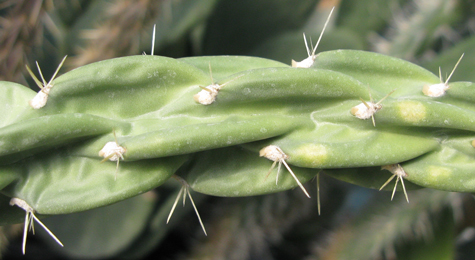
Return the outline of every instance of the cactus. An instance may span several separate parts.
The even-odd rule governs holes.
[[[422,92],[424,85],[438,83],[438,77],[411,63],[378,54],[342,50],[320,53],[313,67],[308,69],[291,68],[280,63],[251,57],[207,57],[193,59],[194,66],[182,60],[153,56],[134,56],[108,60],[87,65],[57,77],[51,84],[48,100],[44,107],[34,110],[27,105],[34,93],[23,86],[7,83],[2,86],[5,107],[3,114],[8,116],[0,132],[2,143],[2,172],[7,173],[7,180],[2,180],[3,192],[8,196],[24,200],[39,214],[63,214],[91,209],[126,199],[161,185],[185,163],[190,166],[183,177],[194,191],[217,196],[246,196],[263,194],[294,188],[297,184],[309,196],[301,184],[313,178],[321,168],[331,176],[334,168],[384,167],[391,164],[400,164],[407,173],[406,179],[420,186],[453,191],[473,192],[475,187],[470,185],[473,150],[474,129],[471,123],[475,118],[474,107],[465,100],[472,95],[466,83],[454,83],[442,100],[425,96]],[[209,83],[208,72],[201,70],[212,59],[224,69],[216,69],[222,77],[216,82],[226,82],[226,87],[217,93],[216,101],[206,106],[195,101],[193,96]],[[352,112],[361,98],[383,95],[389,87],[397,89],[367,117],[363,118]],[[275,184],[265,180],[267,161],[260,158],[258,152],[275,162],[284,163],[294,179],[285,175]],[[243,58],[260,68],[239,68]],[[464,98],[452,94],[460,86],[465,90]],[[366,178],[359,174],[352,176],[363,184]],[[262,149],[273,146],[280,156]],[[378,125],[362,120],[373,116]],[[113,145],[112,152],[104,152],[109,143]],[[119,163],[100,163],[104,158]]]
[[[219,12],[231,6],[243,11],[228,0],[202,2],[207,5],[202,14],[191,14],[194,4],[190,1],[147,3],[155,7],[136,30],[127,30],[123,47],[116,46],[106,27],[125,27],[113,22],[119,12],[106,11],[103,4],[90,4],[111,16],[95,30],[110,50],[97,52],[92,42],[64,67],[82,65],[68,72],[58,73],[64,61],[47,63],[48,68],[58,68],[49,82],[37,80],[30,68],[26,69],[40,88],[37,93],[22,84],[0,81],[0,220],[1,224],[26,223],[51,215],[43,221],[52,232],[46,243],[64,243],[69,255],[75,257],[114,257],[120,254],[130,257],[144,256],[171,230],[184,224],[181,218],[185,212],[194,210],[196,215],[193,223],[201,227],[205,235],[216,236],[216,226],[207,224],[217,211],[210,211],[210,200],[223,201],[230,200],[238,208],[252,213],[229,218],[235,221],[251,221],[254,213],[267,220],[274,209],[268,205],[256,214],[255,204],[245,205],[239,203],[254,198],[259,202],[271,201],[277,212],[284,212],[293,205],[285,199],[298,197],[317,205],[320,216],[320,188],[323,193],[323,218],[332,211],[324,201],[333,186],[328,177],[367,188],[392,191],[385,201],[405,199],[405,205],[393,203],[403,210],[421,201],[416,192],[407,191],[425,188],[457,192],[474,192],[472,172],[475,149],[475,109],[473,102],[475,96],[472,82],[455,82],[458,64],[462,69],[469,53],[462,59],[463,50],[451,55],[451,73],[446,79],[434,68],[448,64],[428,65],[435,73],[411,62],[377,53],[359,50],[327,50],[323,31],[328,26],[329,37],[345,37],[342,27],[351,28],[352,13],[344,8],[340,27],[326,16],[319,25],[310,26],[325,4],[320,3],[314,13],[301,10],[294,22],[274,31],[259,33],[260,27],[253,28],[253,34],[262,36],[261,41],[238,44],[229,52],[245,54],[250,48],[263,49],[273,40],[282,40],[298,32],[278,31],[301,26],[309,16],[305,29],[324,28],[320,34],[311,30],[304,37],[310,65],[298,66],[303,57],[293,56],[281,63],[280,58],[261,58],[250,56],[203,56],[176,58],[152,55],[157,48],[152,47],[151,55],[110,58],[117,54],[140,53],[137,34],[143,36],[160,10],[170,4],[174,13],[183,15],[183,24],[175,17],[158,17],[158,44],[174,41],[183,43],[184,26],[191,26],[191,20],[200,22],[216,2],[216,8],[205,33],[203,27],[194,28],[192,43],[205,36],[197,53],[218,53],[224,48],[213,33],[219,29],[219,22],[227,19]],[[67,222],[79,220],[90,221],[96,233],[104,233],[104,251],[69,248],[74,233],[63,231]],[[114,228],[101,224],[104,217],[126,230],[126,217],[138,220],[129,234],[116,241],[119,234]],[[391,255],[380,248],[389,248],[400,237],[394,230],[370,252],[375,259],[379,253]],[[416,41],[407,52],[390,53],[416,62],[421,49],[430,41]],[[275,232],[290,232],[288,227],[313,214],[300,208],[302,217],[289,216],[290,223]],[[320,35],[315,48],[308,49],[307,37],[311,35]],[[433,199],[455,209],[455,203],[446,203],[448,197],[440,193]],[[396,38],[394,47],[412,44],[405,37]],[[191,205],[182,209],[177,207],[179,200],[190,198]],[[289,16],[283,11],[288,3],[279,5],[277,19]],[[376,29],[366,24],[359,32],[366,34]],[[171,28],[180,28],[174,35],[159,35]],[[402,226],[402,233],[419,218],[415,217]],[[125,10],[135,1],[128,1],[115,6]],[[305,52],[300,29],[297,48]],[[315,1],[301,0],[298,5],[310,7]],[[435,24],[420,22],[418,26],[429,26],[433,35]],[[77,230],[79,239],[87,240],[85,231]],[[237,200],[228,198],[276,194]],[[23,244],[24,253],[28,228],[25,224]],[[433,96],[433,86],[444,90]],[[234,35],[225,34],[223,39],[235,39]],[[413,23],[421,13],[415,10]],[[317,45],[325,50],[316,54]],[[352,5],[345,1],[340,8]],[[334,13],[328,7],[323,13]],[[137,212],[128,212],[131,205]],[[26,212],[9,204],[21,206]],[[422,13],[427,20],[430,15]]]

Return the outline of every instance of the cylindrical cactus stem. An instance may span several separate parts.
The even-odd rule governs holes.
[[[406,189],[422,186],[453,191],[473,191],[471,169],[475,168],[473,144],[475,127],[475,92],[471,83],[452,83],[449,93],[436,100],[423,94],[421,90],[425,84],[437,84],[439,78],[415,64],[382,55],[358,51],[340,50],[318,54],[312,68],[298,69],[277,62],[253,57],[197,57],[178,60],[155,56],[132,56],[94,63],[66,73],[54,80],[54,87],[50,91],[47,105],[36,111],[26,104],[36,93],[17,85],[2,83],[0,99],[6,106],[0,114],[0,170],[6,173],[0,183],[5,194],[35,202],[34,207],[42,214],[61,214],[107,205],[141,193],[161,185],[187,161],[187,171],[178,172],[194,191],[219,196],[249,196],[271,193],[298,187],[309,197],[303,185],[323,169],[331,176],[372,188],[380,188],[389,176],[380,166],[399,164],[408,174],[403,182]],[[225,81],[226,87],[219,90],[219,96],[207,106],[193,100],[200,87],[210,84],[210,63],[213,69],[212,84]],[[351,114],[351,110],[360,103],[362,98],[372,110],[364,118],[374,117],[379,124],[374,125]],[[292,173],[280,176],[277,184],[265,180],[266,173],[280,161]],[[276,154],[265,149],[260,154],[274,162],[258,157],[262,147],[278,147]],[[369,170],[379,177],[373,183],[363,172]],[[117,164],[99,162],[105,159],[117,160]],[[342,174],[340,169],[357,174]],[[373,97],[380,102],[371,103]]]

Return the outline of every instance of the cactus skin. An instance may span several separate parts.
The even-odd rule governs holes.
[[[194,163],[196,166],[191,169],[186,176],[186,180],[195,191],[206,194],[217,196],[234,197],[258,195],[272,193],[295,188],[297,185],[295,181],[283,166],[280,173],[278,185],[274,181],[277,171],[275,168],[266,179],[266,175],[273,162],[256,156],[256,153],[240,147],[228,147],[219,149],[211,150],[199,153],[197,158]],[[318,173],[318,170],[293,166],[292,169],[302,183],[309,181]],[[214,163],[217,161],[221,162],[218,164]],[[243,187],[250,187],[244,190]]]
[[[446,96],[431,99],[422,93],[423,85],[439,83],[439,78],[421,67],[399,59],[367,52],[339,50],[321,53],[316,58],[313,68],[297,69],[275,61],[249,57],[200,57],[177,59],[153,56],[133,56],[108,60],[87,65],[61,75],[55,81],[46,106],[38,110],[28,107],[28,101],[36,94],[20,85],[6,82],[1,83],[4,120],[0,129],[0,164],[2,194],[26,200],[39,214],[62,214],[96,208],[132,197],[161,185],[180,168],[179,173],[195,191],[216,196],[247,196],[271,193],[294,188],[298,185],[290,174],[282,172],[278,183],[265,176],[273,162],[259,156],[259,150],[269,145],[277,145],[288,157],[286,161],[302,183],[309,181],[322,169],[331,176],[367,187],[379,188],[389,176],[380,166],[399,163],[408,174],[406,184],[408,188],[428,187],[454,191],[474,191],[472,172],[475,153],[472,142],[475,137],[475,109],[469,100],[475,95],[470,83],[451,83]],[[394,93],[381,103],[382,108],[374,115],[376,127],[370,121],[357,118],[349,112],[352,108],[371,96],[378,101],[395,88]],[[106,143],[115,141],[114,132],[117,138],[117,144],[125,149],[115,181],[116,162],[103,161],[99,153]],[[207,106],[194,102],[193,96],[213,81],[218,84],[229,82],[218,93],[215,102]],[[368,169],[381,177],[377,183],[363,173]],[[348,174],[341,174],[341,169],[351,168]],[[213,80],[209,74],[209,64],[213,69]]]

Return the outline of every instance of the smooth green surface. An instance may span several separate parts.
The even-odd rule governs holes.
[[[76,113],[74,114],[61,114],[41,117],[22,121],[12,125],[0,128],[0,143],[2,144],[0,148],[0,163],[5,164],[9,164],[29,156],[37,152],[48,153],[44,151],[66,143],[73,143],[88,137],[109,132],[116,127],[121,125],[120,123],[93,115]]]
[[[276,184],[277,165],[266,179],[266,176],[270,169],[273,162],[263,157],[259,157],[259,153],[252,152],[238,147],[231,147],[229,148],[217,149],[199,153],[193,161],[193,165],[186,176],[186,180],[195,191],[209,195],[230,197],[248,196],[273,193],[299,187],[284,165],[281,166],[278,183]],[[289,165],[301,183],[305,183],[314,177],[318,173],[319,169],[307,169]]]
[[[260,58],[256,57],[244,56],[199,56],[197,57],[188,57],[177,59],[190,64],[202,70],[207,74],[209,73],[209,67],[211,66],[212,73],[214,82],[218,84],[218,80],[243,71],[247,70],[263,68],[270,67],[290,67],[283,63],[269,59]],[[225,83],[223,82],[219,82],[220,84]]]
[[[54,81],[54,86],[50,93],[50,101],[40,112],[47,113],[87,113],[114,119],[124,119],[136,117],[161,108],[175,100],[180,93],[190,86],[206,85],[210,77],[195,67],[183,62],[169,58],[156,56],[140,55],[112,59],[90,64],[71,71],[60,76]]]
[[[32,117],[34,112],[32,108],[28,105],[28,101],[32,99],[36,94],[35,92],[28,88],[22,85],[16,83],[4,81],[0,81],[0,97],[2,106],[0,108],[0,127],[10,126],[9,125],[15,122],[20,118],[25,118]]]
[[[475,181],[475,159],[475,149],[471,145],[471,141],[475,139],[475,135],[465,136],[453,138],[443,141],[443,145],[438,149],[421,157],[403,164],[403,166],[410,174],[408,179],[417,184],[426,187],[450,191],[473,192]]]
[[[383,96],[395,89],[397,90],[390,96],[395,97],[412,95],[420,97],[423,97],[422,90],[424,84],[433,84],[440,83],[439,78],[427,70],[417,65],[404,60],[389,56],[371,52],[348,50],[338,50],[319,53],[312,68],[317,69],[327,69],[341,72],[355,78],[370,87],[372,91],[376,91]],[[376,102],[381,98],[372,93]]]
[[[1,167],[0,171],[14,172],[18,177],[4,192],[10,196],[23,199],[40,214],[62,214],[86,210],[120,201],[143,193],[162,184],[184,163],[187,157],[172,157],[157,159],[144,160],[136,162],[121,162],[118,171],[116,180],[114,180],[116,169],[116,162],[107,162],[101,163],[100,160],[70,155],[67,150],[56,150],[44,155],[34,156],[11,165]]]

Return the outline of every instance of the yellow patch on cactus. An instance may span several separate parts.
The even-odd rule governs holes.
[[[402,101],[397,104],[398,112],[399,110],[399,115],[402,119],[406,121],[406,122],[417,123],[425,119],[426,115],[426,109],[424,105],[419,102],[415,101]]]
[[[446,167],[436,166],[428,166],[427,170],[429,174],[430,175],[428,175],[431,182],[445,182],[449,181],[453,174],[452,170]]]
[[[322,165],[327,160],[328,156],[328,152],[327,147],[321,144],[307,144],[299,147],[292,153],[292,158],[297,159],[298,157],[298,160],[303,162],[307,167],[318,167]]]

